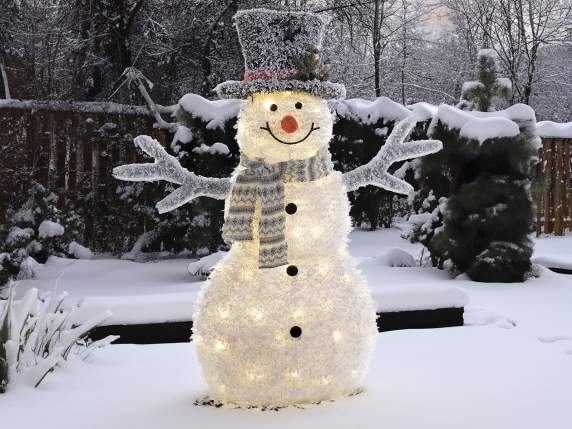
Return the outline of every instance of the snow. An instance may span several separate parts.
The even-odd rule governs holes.
[[[60,290],[68,291],[70,301],[84,299],[83,305],[76,315],[78,320],[92,317],[108,309],[113,313],[105,324],[153,323],[191,320],[194,303],[203,284],[203,275],[190,276],[188,272],[193,269],[207,268],[225,255],[223,251],[189,264],[189,259],[164,260],[146,263],[112,259],[73,260],[51,257],[45,265],[35,270],[37,279],[21,281],[18,290],[18,296],[33,287],[47,291],[51,290],[57,278]],[[467,299],[453,284],[445,285],[439,283],[448,278],[448,274],[439,270],[429,273],[422,267],[407,268],[389,267],[387,261],[387,251],[393,248],[390,253],[405,252],[417,257],[421,248],[400,238],[397,230],[359,231],[352,232],[351,252],[360,261],[360,267],[365,273],[379,311],[398,311],[402,309],[432,309],[447,306],[463,307]],[[418,301],[411,301],[416,293],[422,296]],[[395,280],[396,273],[407,280]],[[412,302],[421,307],[412,308]],[[362,253],[369,248],[369,253]]]
[[[550,138],[567,138],[572,139],[572,122],[564,123],[557,123],[549,121],[542,121],[537,123],[537,132],[540,137]]]
[[[59,277],[59,289],[68,291],[71,300],[85,299],[77,317],[82,319],[91,317],[108,309],[114,313],[105,323],[112,324],[147,323],[191,320],[193,306],[204,279],[201,275],[189,276],[190,269],[206,269],[224,256],[225,252],[219,252],[195,262],[186,259],[179,259],[142,263],[125,260],[109,259],[74,260],[51,257],[46,264],[34,268],[35,280],[23,280],[19,282],[18,297],[33,286],[45,292],[51,290]],[[460,288],[471,298],[475,283],[469,282],[451,281],[448,272],[416,266],[408,267],[391,267],[387,265],[388,254],[396,254],[400,250],[410,255],[418,262],[422,249],[421,244],[413,244],[401,238],[397,228],[372,232],[356,230],[351,234],[350,251],[358,260],[359,266],[366,275],[379,311],[397,311],[407,309],[430,309],[448,306],[460,307],[467,304],[467,296],[459,293]],[[536,244],[532,260],[539,265],[565,268],[572,265],[572,235],[561,237],[532,238]],[[541,276],[525,284],[540,288],[544,280]],[[507,285],[493,285],[501,290]],[[477,284],[480,289],[486,286]]]
[[[477,140],[478,140],[481,145],[485,140],[493,138],[510,137],[516,137],[520,132],[518,125],[508,119],[500,117],[489,117],[487,118],[473,118],[465,123],[460,130],[460,136]]]
[[[49,100],[51,101],[31,100],[18,100],[14,99],[8,100],[4,100],[0,99],[0,108],[20,109],[38,111],[70,111],[92,113],[114,113],[130,115],[135,115],[150,114],[149,109],[145,106],[139,106],[125,105],[107,102],[83,102],[61,101]],[[166,106],[156,105],[157,109],[159,113],[164,113],[168,114],[174,112],[176,106]]]
[[[179,142],[185,144],[191,142],[193,138],[193,134],[191,130],[185,126],[179,124],[173,137],[173,141],[172,141],[171,145],[174,146]]]
[[[532,261],[537,264],[541,265],[548,268],[558,268],[572,270],[572,235],[566,235],[564,236],[542,236],[534,239],[535,245]]]
[[[33,257],[27,256],[20,265],[20,269],[17,276],[18,280],[30,279],[35,278],[36,274],[37,274],[38,270],[41,266]]]
[[[501,77],[502,78],[497,78],[496,82],[497,84],[498,85],[504,88],[511,89],[512,89],[512,82],[509,78],[505,78]]]
[[[401,249],[397,248],[393,248],[389,250],[379,258],[379,262],[383,265],[390,267],[412,267],[416,265],[413,256],[409,253]]]
[[[484,88],[484,86],[481,82],[477,81],[467,81],[463,83],[461,92],[464,94],[469,91],[471,91],[477,88]]]
[[[486,57],[496,60],[497,56],[496,50],[483,48],[479,50],[477,56],[480,61],[481,57]]]
[[[21,228],[16,226],[11,229],[6,238],[6,244],[10,245],[15,243],[20,240],[27,240],[34,236],[35,232],[32,228]]]
[[[209,129],[224,128],[225,123],[231,119],[237,117],[240,109],[245,101],[236,99],[218,100],[208,100],[198,95],[189,93],[183,96],[179,101],[179,107],[188,113],[198,118],[207,123],[205,128]]]
[[[215,266],[227,253],[223,251],[218,251],[202,258],[197,261],[191,262],[188,266],[188,271],[191,275],[204,277],[208,276]]]
[[[461,129],[464,124],[472,119],[473,117],[469,112],[461,110],[449,105],[442,104],[438,108],[437,112],[433,118],[429,128],[428,133],[431,136],[433,129],[437,123],[439,121],[446,125],[451,129]]]
[[[523,104],[516,104],[504,110],[492,112],[464,111],[449,105],[441,104],[438,108],[428,128],[428,135],[432,135],[435,127],[438,122],[445,124],[448,128],[461,130],[467,123],[479,119],[504,119],[509,120],[514,123],[516,127],[520,129],[524,132],[528,131],[531,135],[527,142],[536,149],[541,148],[541,141],[536,134],[535,123],[535,112],[531,107]],[[501,133],[508,134],[512,134],[516,128],[512,126],[509,127],[507,122],[495,121],[495,125],[489,130],[485,129],[484,125],[493,124],[489,121],[480,123],[477,121],[467,126],[466,133],[470,136],[476,136],[482,142],[484,139],[494,137],[492,132],[498,129]],[[482,130],[478,129],[483,126]]]
[[[433,118],[436,114],[438,110],[438,107],[429,103],[423,102],[419,102],[414,104],[406,106],[414,115],[416,115],[419,121],[425,121]]]
[[[219,142],[215,142],[211,147],[203,143],[198,147],[193,148],[193,152],[198,154],[225,155],[229,154],[230,152],[229,148],[224,144]]]
[[[86,362],[71,362],[47,377],[39,388],[17,387],[0,397],[0,414],[5,427],[59,429],[76,428],[79,420],[85,429],[136,427],[140,429],[168,428],[173,429],[193,427],[204,429],[228,426],[239,428],[341,428],[346,427],[377,428],[381,425],[392,428],[478,429],[535,428],[566,429],[572,420],[570,389],[572,382],[572,276],[559,274],[540,268],[540,276],[521,284],[491,284],[475,283],[462,276],[452,279],[445,272],[430,268],[385,266],[379,262],[392,249],[401,249],[417,259],[422,246],[400,239],[398,229],[371,232],[356,230],[351,235],[350,252],[359,259],[373,292],[391,289],[406,296],[405,303],[423,299],[421,286],[430,286],[432,296],[443,286],[465,292],[470,301],[465,308],[465,327],[395,331],[379,334],[364,393],[334,402],[270,412],[193,406],[193,401],[208,392],[196,359],[193,344],[145,345],[113,345],[96,353]],[[169,312],[178,310],[172,303],[182,298],[189,315],[192,311],[190,294],[181,291],[196,291],[202,283],[192,282],[186,271],[187,260],[175,260],[141,264],[116,260],[74,261],[52,257],[38,275],[39,280],[21,282],[20,293],[31,285],[50,289],[60,273],[60,288],[69,290],[71,296],[90,295],[103,301],[114,293],[132,316],[168,304],[160,300],[169,298]],[[572,263],[572,236],[535,238],[535,257],[558,257]],[[409,288],[418,287],[416,294],[408,295]]]
[[[364,124],[373,124],[377,122],[381,119],[388,121],[398,121],[410,115],[410,111],[400,104],[393,101],[386,97],[380,97],[372,101],[359,98],[335,101],[329,101],[330,108],[339,116],[358,120]]]
[[[2,422],[9,428],[75,429],[80,421],[84,429],[118,429],[128,427],[143,429],[165,428],[178,429],[193,427],[204,429],[225,427],[257,429],[275,428],[326,429],[354,427],[362,429],[385,427],[396,429],[430,428],[497,429],[513,428],[532,429],[543,427],[554,429],[568,429],[571,415],[569,391],[572,380],[572,357],[564,351],[572,347],[568,338],[549,343],[530,336],[520,328],[508,329],[490,324],[483,326],[387,332],[379,335],[363,394],[329,403],[271,411],[193,406],[193,401],[208,393],[198,365],[193,344],[145,345],[114,345],[99,351],[86,362],[72,362],[48,377],[38,389],[21,388],[10,391],[0,399]]]
[[[76,258],[79,259],[92,259],[94,256],[93,252],[89,249],[83,246],[75,241],[72,241],[68,246],[68,252]]]
[[[434,127],[440,121],[452,129],[461,129],[465,123],[476,118],[505,118],[517,123],[527,121],[535,121],[535,112],[531,107],[523,104],[516,104],[504,110],[492,112],[464,111],[449,105],[441,104],[438,108],[429,127],[429,134],[431,134]]]
[[[43,220],[39,226],[38,233],[39,238],[48,238],[63,235],[65,230],[63,226],[55,222],[48,220]]]

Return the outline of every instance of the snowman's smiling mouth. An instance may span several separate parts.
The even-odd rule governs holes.
[[[269,123],[267,122],[265,127],[259,127],[262,129],[268,131],[269,134],[277,141],[283,144],[290,145],[292,145],[300,143],[307,139],[311,134],[314,131],[320,129],[320,127],[316,127],[314,126],[314,122],[312,122],[311,127],[307,134],[301,139],[293,142],[289,142],[282,140],[274,135],[274,134],[269,126]]]

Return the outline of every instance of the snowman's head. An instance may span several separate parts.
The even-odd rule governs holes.
[[[332,117],[325,100],[309,93],[298,91],[277,91],[269,93],[255,93],[246,102],[239,113],[237,140],[242,153],[250,159],[259,158],[271,164],[283,161],[307,159],[317,154],[320,149],[328,144],[332,136]]]

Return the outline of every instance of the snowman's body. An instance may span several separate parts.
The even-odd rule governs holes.
[[[258,240],[233,244],[228,256],[216,267],[209,284],[205,288],[193,321],[197,351],[205,376],[215,398],[224,402],[254,405],[282,405],[331,399],[354,392],[360,387],[374,343],[376,330],[375,309],[371,296],[347,249],[347,237],[350,229],[349,204],[340,173],[336,172],[312,182],[285,184],[286,204],[295,204],[296,211],[286,216],[286,236],[288,244],[288,262],[297,268],[297,275],[289,275],[287,266],[268,269],[258,269]]]

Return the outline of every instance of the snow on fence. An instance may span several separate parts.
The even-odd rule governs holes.
[[[541,233],[559,235],[564,235],[567,229],[572,232],[572,122],[564,124],[546,121],[537,123],[537,131],[542,140],[543,147],[540,151],[540,156],[543,161],[541,164],[546,181],[546,186],[543,191],[535,194],[536,212],[536,233],[538,237]]]
[[[63,194],[90,187],[94,197],[103,198],[110,202],[114,201],[115,181],[111,176],[111,167],[123,163],[140,162],[141,158],[133,144],[133,138],[140,134],[148,134],[164,143],[166,138],[165,131],[152,128],[154,121],[146,107],[121,105],[116,103],[0,100],[0,174],[3,179],[0,191],[0,213],[4,213],[15,195],[24,195],[31,179]],[[97,218],[86,219],[85,242],[90,243]],[[172,108],[160,107],[161,113],[172,113]]]

